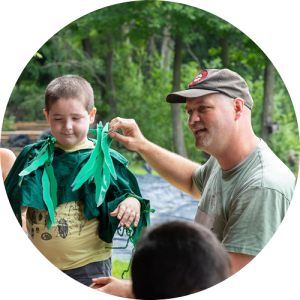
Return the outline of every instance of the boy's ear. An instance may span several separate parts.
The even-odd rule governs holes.
[[[93,123],[95,119],[96,111],[97,111],[95,107],[94,107],[89,115],[89,124],[92,124]]]
[[[49,116],[46,110],[44,109],[43,111],[47,119],[47,123],[51,123],[49,121]]]

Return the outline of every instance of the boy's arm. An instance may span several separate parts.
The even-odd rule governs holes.
[[[143,199],[136,177],[130,170],[127,166],[128,162],[126,159],[117,152],[111,149],[111,155],[113,159],[118,179],[116,180],[112,179],[114,199],[115,204],[109,203],[110,216],[116,217],[120,220],[120,224],[122,227],[125,223],[127,228],[129,228],[134,219],[134,227],[137,227],[141,217],[143,211],[150,208],[149,200]]]
[[[149,215],[150,205],[150,201],[142,197],[136,177],[127,167],[128,161],[114,150],[110,150],[110,154],[112,158],[117,176],[117,181],[111,175],[111,183],[105,197],[105,205],[102,204],[99,208],[100,211],[99,220],[102,225],[99,229],[99,237],[106,242],[110,243],[117,229],[120,225],[120,221],[117,217],[119,211],[122,205],[122,210],[126,211],[130,204],[130,207],[128,210],[129,216],[123,214],[124,218],[123,222],[127,224],[129,219],[134,215],[135,223],[140,216],[140,218],[136,227],[131,225],[129,230],[133,230],[131,234],[134,242],[136,242],[143,227],[150,225],[150,219]],[[132,209],[137,213],[133,212],[131,217]]]

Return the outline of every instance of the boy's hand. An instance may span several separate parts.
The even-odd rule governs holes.
[[[134,219],[135,221],[133,226],[137,227],[140,217],[140,212],[141,206],[140,201],[133,197],[128,197],[118,205],[118,207],[109,215],[113,216],[117,216],[117,218],[121,220],[119,225],[123,226],[125,223],[127,228],[129,228]]]

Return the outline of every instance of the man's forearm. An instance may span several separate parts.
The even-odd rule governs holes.
[[[149,141],[145,141],[138,150],[148,164],[162,177],[171,184],[177,188],[187,193],[196,198],[200,198],[200,195],[197,191],[193,186],[192,175],[193,173],[200,165],[185,158],[179,155],[162,148]]]
[[[139,152],[143,157],[152,167],[161,176],[172,185],[196,198],[200,199],[200,195],[193,183],[192,178],[192,174],[199,165],[180,156],[156,145],[146,139],[142,134],[136,122],[132,119],[124,119],[117,117],[110,122],[109,133],[111,138],[121,142],[130,150]],[[120,128],[122,129],[123,135],[112,131],[115,131]]]

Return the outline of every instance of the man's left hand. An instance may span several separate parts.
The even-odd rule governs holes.
[[[133,197],[128,197],[118,205],[118,207],[109,215],[113,216],[117,216],[117,218],[121,220],[119,225],[123,226],[125,223],[127,228],[129,228],[134,219],[134,226],[137,227],[140,217],[140,213],[141,205],[140,201]]]
[[[129,298],[134,299],[134,296],[132,292],[132,281],[130,280],[125,280],[119,279],[112,277],[101,277],[96,279],[91,279],[94,283],[89,287],[91,288],[99,291],[104,293],[120,297]]]

